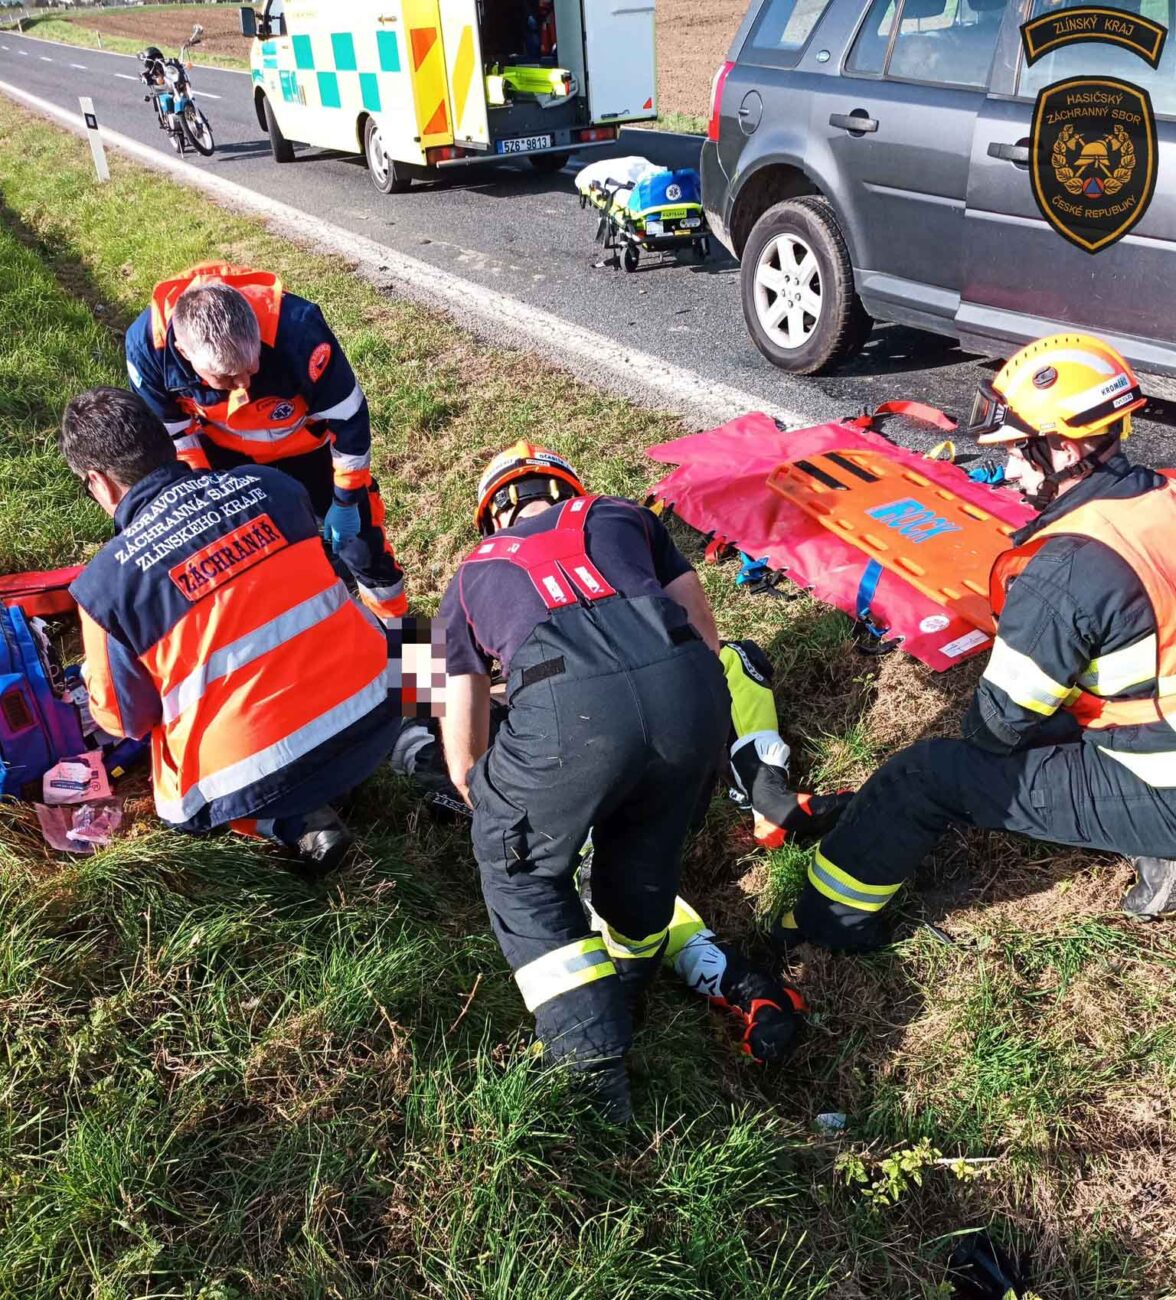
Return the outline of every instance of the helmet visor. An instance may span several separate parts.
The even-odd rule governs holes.
[[[1008,412],[1006,404],[991,384],[985,382],[981,384],[975,396],[967,424],[961,432],[981,444],[1003,440],[1000,435],[1004,428]]]
[[[1038,431],[1013,411],[1004,398],[994,386],[988,383],[982,383],[973,402],[972,412],[967,425],[963,431],[966,436],[970,436],[980,445],[991,445],[1020,441],[1028,437],[1038,436]]]

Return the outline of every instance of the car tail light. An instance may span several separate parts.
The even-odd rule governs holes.
[[[712,85],[711,110],[707,133],[708,140],[717,142],[719,138],[719,128],[722,99],[725,83],[735,64],[729,61],[721,66],[716,73]]]
[[[609,141],[616,139],[618,135],[618,127],[598,127],[580,130],[577,134],[579,141],[583,143]]]
[[[452,161],[467,156],[469,151],[455,146],[429,147],[425,150],[426,162],[430,167],[441,162]]]

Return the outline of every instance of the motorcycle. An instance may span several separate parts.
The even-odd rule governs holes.
[[[153,103],[159,128],[167,133],[172,148],[182,156],[189,146],[204,156],[211,156],[216,148],[210,123],[196,103],[188,72],[191,67],[191,49],[202,41],[203,28],[197,23],[188,39],[181,47],[178,58],[166,58],[158,48],[153,46],[142,51],[138,56],[144,67],[141,77],[150,90],[143,100]]]

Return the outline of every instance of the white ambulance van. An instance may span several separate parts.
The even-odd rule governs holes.
[[[279,164],[293,160],[292,142],[365,155],[372,181],[384,193],[400,192],[443,169],[500,156],[527,156],[539,171],[558,171],[573,152],[615,141],[620,124],[657,118],[654,0],[267,0],[261,8],[241,8],[241,32],[252,39],[251,66],[255,108]]]

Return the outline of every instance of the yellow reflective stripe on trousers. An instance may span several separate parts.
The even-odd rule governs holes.
[[[614,929],[602,919],[601,935],[608,953],[614,958],[625,960],[641,959],[659,956],[666,939],[667,932],[664,928],[648,936],[638,939],[631,939]]]
[[[1003,690],[1016,705],[1048,717],[1077,694],[1071,688],[1050,678],[1030,657],[1014,649],[997,636],[982,678]]]
[[[1147,753],[1113,749],[1098,746],[1100,752],[1127,768],[1143,782],[1157,789],[1176,789],[1176,751],[1155,751]]]
[[[886,905],[901,886],[902,881],[889,885],[875,885],[858,880],[834,864],[818,848],[808,871],[809,882],[822,894],[833,901],[865,912],[877,912]]]
[[[548,1001],[607,976],[616,975],[616,970],[598,934],[551,951],[518,969],[514,976],[528,1010],[533,1012]]]
[[[733,645],[723,645],[720,650],[720,659],[732,701],[732,722],[738,738],[754,732],[778,732],[778,716],[772,692],[768,687],[750,676],[740,653]]]
[[[1150,634],[1133,644],[1116,651],[1105,653],[1092,661],[1078,678],[1078,684],[1090,693],[1103,697],[1114,696],[1156,678],[1158,665],[1156,634]]]

